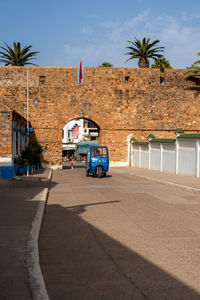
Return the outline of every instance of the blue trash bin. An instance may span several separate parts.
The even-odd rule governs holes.
[[[16,170],[15,165],[11,166],[1,166],[0,169],[0,174],[3,179],[13,179],[13,178],[16,174]]]
[[[26,168],[24,167],[19,167],[18,173],[20,174],[18,175],[24,175],[26,172]]]

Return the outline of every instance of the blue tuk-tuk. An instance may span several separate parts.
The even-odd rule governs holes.
[[[109,165],[109,157],[108,148],[105,146],[92,146],[91,145],[90,150],[87,155],[86,164],[86,176],[89,176],[90,174],[97,175],[97,177],[101,178],[102,176],[106,176],[107,171],[108,173]]]

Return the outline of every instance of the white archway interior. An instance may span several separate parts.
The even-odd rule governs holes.
[[[98,144],[98,139],[100,131],[100,129],[96,123],[89,119],[81,118],[77,118],[68,122],[63,128],[62,136],[63,162],[68,161],[72,159],[72,158],[76,160],[82,160],[86,157],[89,146],[93,144],[96,145]]]

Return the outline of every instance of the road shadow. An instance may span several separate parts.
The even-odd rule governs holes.
[[[98,300],[102,299],[109,300],[116,300],[151,299],[156,300],[165,299],[200,299],[200,294],[167,272],[162,268],[152,263],[137,252],[133,251],[97,228],[84,220],[84,215],[90,206],[109,205],[117,201],[109,201],[105,202],[93,203],[64,207],[59,205],[49,204],[46,209],[39,242],[40,260],[42,271],[50,299],[55,300],[65,299]]]
[[[37,169],[34,171],[34,175],[41,175],[45,173],[45,168],[39,168],[41,169]]]
[[[73,169],[85,169],[85,162],[75,162],[73,166]],[[71,167],[70,162],[66,162],[62,164],[62,168],[63,170],[67,170],[71,169]],[[105,174],[107,175],[104,177],[109,178],[110,178],[113,176],[109,174]],[[92,175],[88,175],[91,177],[96,177],[98,176]]]

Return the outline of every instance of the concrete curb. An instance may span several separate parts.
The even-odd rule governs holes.
[[[48,180],[51,181],[53,170],[51,169],[48,175]]]
[[[186,186],[185,185],[177,184],[173,182],[162,180],[158,180],[160,179],[153,178],[146,176],[139,175],[131,173],[129,173],[130,175],[144,179],[145,179],[157,182],[163,184],[171,185],[177,187],[182,188],[182,189],[196,192],[200,192],[200,189]],[[128,174],[127,172],[126,174]]]
[[[27,257],[27,265],[29,277],[29,282],[32,295],[33,299],[36,300],[49,300],[49,297],[47,293],[44,281],[40,267],[39,261],[38,240],[41,226],[45,207],[46,202],[48,194],[48,188],[44,188],[42,196],[39,202],[37,211],[32,223],[31,228],[29,232],[28,238]]]
[[[51,169],[49,169],[49,172],[47,177],[39,179],[42,181],[51,181],[52,175],[53,170]]]

